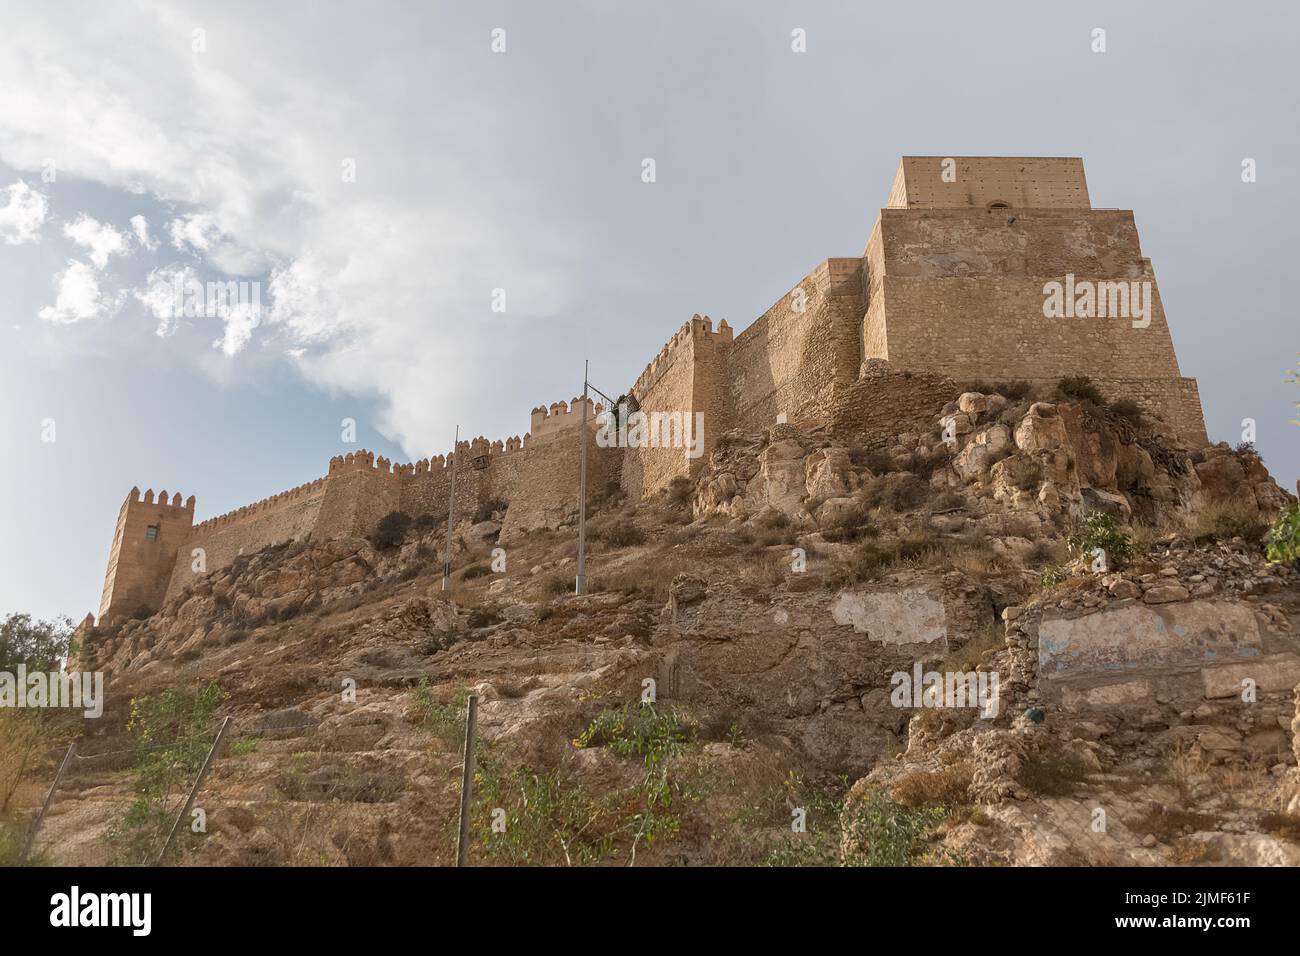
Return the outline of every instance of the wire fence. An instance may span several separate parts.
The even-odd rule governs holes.
[[[175,861],[178,838],[188,829],[187,815],[220,748],[229,722],[228,718],[207,733],[189,735],[164,743],[81,753],[87,742],[72,743],[62,755],[47,762],[57,767],[49,781],[45,799],[21,835],[22,850],[16,862],[31,865],[92,866],[157,865]]]

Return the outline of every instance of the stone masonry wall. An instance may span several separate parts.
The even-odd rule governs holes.
[[[622,487],[633,497],[644,497],[666,487],[673,478],[689,476],[701,468],[718,436],[732,427],[731,395],[729,391],[728,358],[733,345],[731,329],[724,320],[715,332],[710,319],[696,315],[676,332],[670,341],[634,384],[630,394],[635,402],[630,408],[652,418],[659,415],[676,416],[681,424],[681,433],[694,436],[697,412],[703,416],[703,453],[694,458],[688,457],[686,448],[679,442],[671,447],[651,447],[644,445],[625,449],[622,459]]]
[[[195,504],[193,495],[183,505],[178,492],[169,500],[164,490],[155,500],[152,488],[143,495],[134,487],[120,509],[110,553],[100,608],[100,619],[135,615],[143,609],[153,609],[160,604],[166,591],[168,578],[178,550],[190,535]]]
[[[203,548],[205,568],[210,571],[227,566],[241,554],[251,554],[269,545],[305,538],[312,534],[326,493],[326,478],[316,481],[231,513],[199,524],[177,550],[164,597],[169,600],[201,576],[193,570],[193,549]]]
[[[731,400],[736,426],[754,429],[769,427],[783,414],[790,424],[827,420],[837,392],[856,379],[860,361],[859,331],[864,311],[862,258],[839,258],[824,261],[757,320],[736,337],[729,358]],[[800,292],[803,297],[803,310],[799,312]]]

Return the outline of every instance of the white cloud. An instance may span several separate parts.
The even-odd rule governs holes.
[[[112,255],[122,255],[127,249],[127,237],[108,223],[103,223],[83,213],[72,222],[64,224],[63,233],[78,245],[89,250],[91,262],[99,269],[103,269]]]
[[[226,356],[234,356],[244,349],[260,322],[259,311],[249,303],[241,302],[226,310],[223,318],[225,329],[223,337],[213,342],[213,346],[221,349]]]
[[[67,269],[58,275],[56,280],[57,292],[55,304],[41,309],[38,314],[41,320],[54,324],[69,324],[95,319],[107,313],[109,309],[102,300],[95,270],[84,262],[69,259]]]
[[[48,203],[45,196],[20,180],[5,187],[6,201],[0,208],[0,235],[9,246],[38,241],[40,228],[48,216]]]
[[[135,215],[129,220],[137,242],[145,249],[152,251],[159,249],[159,242],[150,236],[148,222],[144,215]]]
[[[173,219],[167,226],[172,245],[178,250],[184,252],[206,253],[212,250],[220,239],[221,231],[212,215],[205,213],[195,213]]]
[[[164,338],[174,332],[178,321],[184,314],[184,297],[200,287],[199,279],[193,268],[187,265],[174,265],[152,270],[146,281],[146,287],[142,290],[138,289],[133,292],[134,296],[158,322],[156,334]]]
[[[193,13],[151,2],[127,20],[93,8],[74,20],[36,5],[0,41],[0,86],[7,100],[0,121],[0,160],[19,169],[38,169],[47,156],[59,156],[61,171],[131,195],[144,192],[175,212],[155,221],[153,241],[170,242],[199,272],[266,279],[264,323],[239,310],[228,311],[217,347],[227,355],[247,354],[260,337],[273,347],[256,354],[289,363],[320,387],[380,397],[384,432],[415,455],[445,450],[447,423],[482,385],[484,370],[470,355],[500,356],[503,323],[561,312],[581,280],[583,250],[565,213],[564,198],[535,191],[512,166],[535,133],[516,115],[461,96],[439,96],[430,111],[430,91],[456,89],[469,63],[482,63],[478,49],[453,44],[453,55],[433,57],[419,33],[427,24],[416,8],[383,20],[349,19],[346,32],[332,16],[304,21],[299,13],[267,7],[250,32],[246,14],[218,7],[205,14],[210,50],[197,58],[188,43]],[[134,294],[165,336],[178,327],[174,309],[148,289]],[[387,50],[383,64],[358,76],[337,70],[341,58],[371,47]],[[487,308],[492,288],[508,286],[512,313],[496,317]],[[340,161],[357,157],[357,182],[341,182]],[[92,76],[78,66],[91,60],[99,66]],[[149,232],[131,227],[142,247]],[[41,50],[39,59],[9,51]],[[523,425],[524,404],[511,418]],[[419,114],[420,123],[393,120]]]

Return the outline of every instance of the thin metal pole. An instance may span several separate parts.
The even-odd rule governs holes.
[[[584,382],[582,397],[581,438],[579,510],[579,535],[575,594],[580,595],[584,594],[586,589],[586,565],[585,526],[587,494],[586,490],[587,478],[587,436],[588,382],[589,362],[584,359]]]
[[[76,742],[70,744],[61,763],[51,786],[37,816],[30,829],[20,859],[26,859],[34,842],[36,834],[53,799],[58,786],[66,769],[75,755],[76,751]]]
[[[474,767],[474,753],[477,695],[469,695],[467,702],[467,712],[463,756],[463,769],[459,817],[459,825],[457,847],[457,867],[464,867],[468,865],[469,832],[471,811]]]
[[[456,473],[460,457],[458,448],[459,425],[456,426],[452,458],[452,471],[450,480],[449,507],[446,546],[444,558],[442,584],[442,590],[447,592],[450,588],[451,556],[453,526],[454,520],[455,488]]]
[[[211,767],[231,720],[230,716],[224,718],[218,733],[208,753],[204,763],[190,791],[186,801],[176,818],[166,840],[154,864],[161,865],[163,859],[172,843],[184,817],[188,814],[207,774]]]

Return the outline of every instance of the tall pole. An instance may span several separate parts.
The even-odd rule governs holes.
[[[575,594],[584,595],[586,588],[585,517],[586,517],[587,447],[588,437],[587,433],[588,383],[589,363],[584,359],[584,384],[582,396],[581,440],[579,508],[579,535]]]
[[[464,742],[462,784],[461,790],[457,850],[457,867],[464,867],[468,865],[469,832],[472,803],[472,793],[474,769],[474,752],[477,696],[470,694],[467,701],[466,729]]]
[[[458,445],[459,426],[457,424],[453,446],[451,479],[450,477],[449,509],[445,552],[443,566],[442,590],[447,592],[450,588],[451,558],[454,515],[456,470],[459,462]]]

